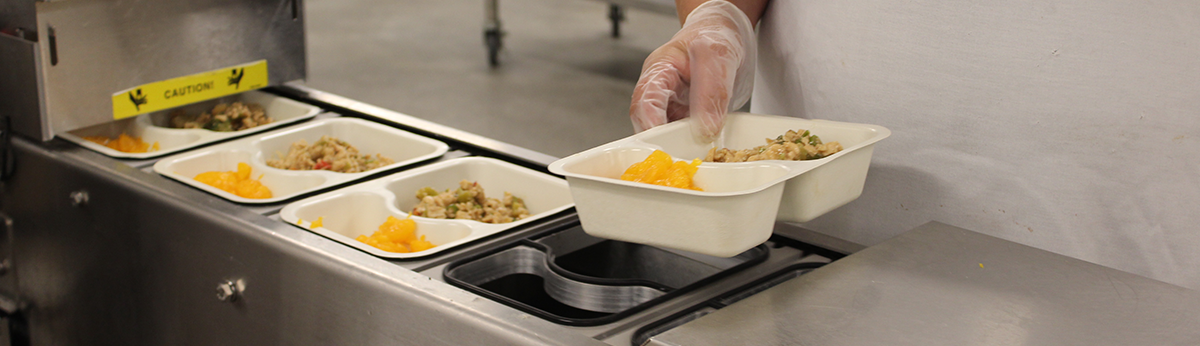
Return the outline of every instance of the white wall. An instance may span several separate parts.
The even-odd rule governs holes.
[[[1200,1],[891,1],[887,0],[827,1],[774,0],[760,27],[759,67],[752,111],[877,124],[890,128],[894,135],[879,144],[862,198],[805,226],[853,241],[874,244],[926,222],[936,220],[1192,288],[1200,288],[1200,216],[1200,151]]]

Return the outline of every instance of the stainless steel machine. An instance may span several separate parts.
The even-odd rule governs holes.
[[[452,149],[438,160],[475,156],[495,158],[545,173],[552,157],[293,83],[304,76],[302,7],[297,0],[125,2],[90,0],[54,2],[9,1],[0,6],[0,91],[0,114],[13,120],[2,132],[0,191],[0,306],[4,339],[13,345],[144,344],[330,345],[335,344],[504,345],[955,344],[969,343],[1195,344],[1200,338],[1200,297],[1195,292],[936,223],[868,249],[787,224],[778,224],[770,241],[733,258],[716,258],[594,238],[582,233],[574,209],[414,261],[383,259],[280,220],[280,209],[291,201],[255,206],[234,203],[154,173],[155,159],[116,159],[56,138],[55,133],[114,120],[113,98],[137,86],[255,61],[267,60],[270,93],[322,108],[327,116],[363,119],[443,141]]]
[[[269,86],[303,79],[306,73],[302,5],[299,0],[264,0],[242,1],[231,0],[119,2],[99,0],[45,1],[9,0],[0,9],[0,46],[6,62],[0,66],[0,75],[5,82],[1,87],[0,113],[12,114],[14,131],[34,139],[49,140],[57,133],[113,120],[113,94],[145,84],[264,59],[269,71]]]

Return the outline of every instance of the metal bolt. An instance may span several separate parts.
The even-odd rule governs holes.
[[[87,190],[81,190],[75,191],[70,193],[71,204],[75,207],[79,207],[88,204],[89,196]]]
[[[236,302],[240,297],[242,289],[239,284],[229,280],[226,280],[218,285],[216,290],[217,292],[216,296],[220,301],[229,302]]]

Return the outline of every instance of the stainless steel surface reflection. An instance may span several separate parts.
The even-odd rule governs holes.
[[[849,256],[650,339],[649,345],[1120,345],[1200,345],[1200,293],[1172,285],[940,223],[930,223]]]

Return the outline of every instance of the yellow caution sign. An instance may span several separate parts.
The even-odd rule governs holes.
[[[266,59],[259,61],[146,84],[115,93],[112,97],[114,119],[121,119],[137,115],[175,107],[264,87],[268,85],[268,72]]]

